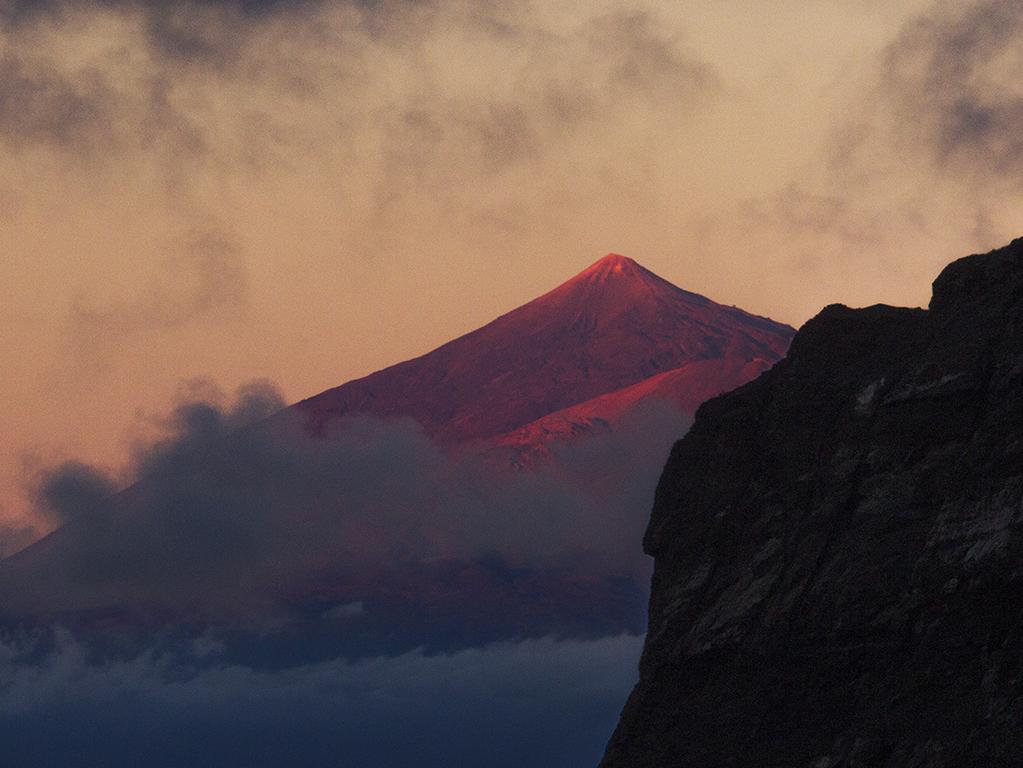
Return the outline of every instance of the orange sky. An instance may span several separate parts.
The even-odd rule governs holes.
[[[72,455],[116,469],[188,382],[205,378],[228,390],[256,377],[270,378],[294,400],[427,350],[553,287],[610,250],[626,254],[680,286],[796,326],[830,302],[925,304],[936,272],[951,258],[1002,244],[1023,231],[1018,117],[1023,117],[1023,11],[1007,1],[882,3],[877,0],[638,2],[310,2],[245,10],[230,2],[63,2],[40,11],[24,0],[0,8],[0,520],[34,525],[23,490],[40,467]]]

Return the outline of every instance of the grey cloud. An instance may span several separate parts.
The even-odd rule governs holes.
[[[114,12],[140,21],[151,53],[163,63],[222,70],[236,63],[244,47],[266,25],[280,22],[302,24],[303,18],[325,6],[349,7],[364,15],[368,27],[372,18],[394,15],[383,13],[383,7],[404,8],[404,4],[356,0],[0,0],[0,30],[13,37],[50,25],[65,27],[79,26],[97,12]]]
[[[610,57],[614,63],[610,72],[609,82],[617,88],[620,95],[641,93],[650,98],[692,106],[720,87],[719,77],[711,66],[685,53],[678,33],[665,25],[657,16],[647,11],[620,11],[596,19],[591,23],[588,33],[593,49]]]
[[[670,444],[685,430],[685,419],[671,407],[654,403],[641,410],[620,431],[567,446],[544,469],[521,473],[488,458],[450,456],[430,442],[415,423],[381,421],[364,416],[348,418],[328,440],[309,439],[287,412],[264,422],[283,402],[266,384],[245,388],[231,408],[208,401],[186,402],[173,411],[171,434],[138,454],[131,474],[136,484],[119,495],[103,497],[103,480],[76,464],[49,473],[40,499],[51,513],[69,522],[33,562],[31,556],[0,570],[0,587],[11,610],[18,604],[31,611],[57,606],[70,610],[101,601],[117,603],[158,602],[181,606],[230,606],[242,612],[289,597],[296,585],[317,580],[337,586],[341,603],[361,600],[360,589],[372,589],[373,572],[444,568],[446,562],[481,562],[483,577],[533,571],[590,574],[597,578],[645,580],[648,564],[638,547],[659,472]]]
[[[329,0],[121,0],[115,3],[127,11],[138,11],[144,19],[147,38],[153,53],[166,62],[223,71],[237,64],[245,48],[261,30],[261,23],[289,22],[302,26],[304,14],[332,4]],[[371,8],[375,3],[352,2],[353,6]],[[91,4],[87,0],[81,4],[87,7]]]
[[[820,184],[801,179],[787,184],[772,194],[740,201],[732,210],[695,220],[692,225],[700,246],[711,251],[725,247],[739,238],[743,248],[760,249],[778,254],[789,268],[807,274],[820,273],[829,263],[858,261],[862,264],[874,258],[883,259],[899,233],[913,226],[915,212],[910,204],[900,203],[879,206],[862,184],[853,182]]]
[[[629,124],[637,115],[648,114],[650,130],[658,134],[666,125],[676,130],[702,111],[721,93],[721,81],[714,69],[686,49],[680,32],[652,11],[620,11],[582,19],[574,29],[554,29],[517,3],[514,12],[487,7],[464,17],[432,14],[413,32],[407,55],[412,62],[426,43],[457,25],[470,40],[483,41],[496,60],[509,62],[491,85],[474,83],[455,90],[432,79],[428,63],[414,69],[412,77],[421,77],[414,95],[374,114],[370,127],[355,128],[380,137],[382,149],[382,180],[379,184],[376,229],[386,229],[407,194],[428,192],[432,201],[448,201],[465,182],[479,179],[492,183],[503,174],[550,168],[595,136],[608,154],[587,158],[592,175],[603,172],[602,164],[617,165],[636,139]],[[642,173],[643,169],[632,163],[627,172]],[[485,73],[495,62],[487,60],[480,68]]]
[[[822,148],[780,181],[778,189],[697,221],[693,227],[695,240],[710,253],[738,246],[777,255],[765,264],[762,279],[766,285],[776,264],[834,281],[828,291],[850,301],[906,301],[883,288],[892,273],[921,267],[906,255],[929,250],[936,268],[962,250],[982,251],[1011,236],[1019,218],[1010,212],[1023,175],[1023,141],[1016,127],[1023,118],[1023,94],[1017,77],[1023,64],[1023,8],[1018,3],[990,0],[955,3],[939,0],[896,31],[859,80],[849,76],[837,82],[850,87],[849,101],[824,118]],[[811,305],[799,309],[806,316],[817,310]],[[746,268],[760,269],[755,258]],[[927,273],[920,269],[921,285]]]
[[[51,52],[36,51],[39,42],[17,45],[18,35],[0,30],[0,41],[7,37],[8,49],[0,57],[0,141],[15,151],[45,147],[79,163],[102,162],[134,156],[147,156],[164,165],[167,175],[180,175],[180,163],[207,158],[209,145],[206,129],[176,103],[182,94],[172,83],[174,74],[157,70],[131,73],[127,82],[115,72],[122,62],[99,60],[83,66],[72,66]]]
[[[581,11],[578,19],[565,24],[529,3],[356,2],[243,4],[228,2],[58,3],[0,32],[0,43],[53,86],[39,118],[0,126],[0,147],[27,147],[54,155],[76,174],[67,179],[75,193],[103,184],[111,190],[137,189],[148,201],[157,191],[175,214],[189,210],[219,219],[245,213],[249,194],[272,195],[267,183],[296,184],[306,177],[343,213],[331,226],[345,230],[344,250],[381,256],[406,249],[410,229],[439,228],[437,243],[459,231],[463,242],[490,242],[515,230],[525,234],[551,213],[542,200],[563,199],[570,205],[619,196],[627,205],[655,195],[652,181],[662,170],[648,148],[677,137],[724,92],[715,70],[689,49],[678,23],[653,11]],[[112,359],[102,343],[104,328],[157,326],[164,312],[141,311],[130,302],[103,306],[81,296],[72,314],[86,323],[72,342],[84,350],[78,359],[101,369]],[[87,40],[87,63],[59,53],[76,47]],[[116,12],[103,19],[105,43],[97,46],[99,8]],[[82,86],[83,67],[97,86],[92,91]],[[29,170],[38,157],[10,158]],[[66,112],[78,116],[69,129],[53,130],[67,122]]]
[[[234,4],[184,3],[170,3],[159,5],[150,5],[146,9],[148,35],[157,54],[177,60],[222,65],[235,58],[241,42],[239,38],[243,36],[242,25],[247,21],[238,15]]]
[[[142,100],[132,130],[134,140],[140,150],[164,153],[170,161],[199,160],[207,158],[210,152],[209,140],[205,128],[175,105],[175,91],[172,82],[173,75],[159,73],[146,79],[140,89]]]
[[[73,77],[66,76],[50,62],[41,58],[18,57],[8,53],[0,57],[0,133],[15,149],[40,144],[51,144],[79,152],[91,152],[113,143],[112,115],[116,110],[116,97],[99,71],[91,70],[76,73]]]
[[[879,247],[896,230],[912,217],[912,211],[900,207],[881,211],[867,204],[855,194],[856,190],[833,188],[821,191],[796,183],[790,183],[769,198],[746,201],[742,207],[742,216],[747,226],[754,231],[782,231],[791,237],[794,246],[799,247],[804,241],[811,248],[827,240],[848,251]]]
[[[721,85],[713,69],[685,50],[678,33],[651,12],[621,11],[592,18],[570,34],[551,35],[539,29],[521,31],[517,42],[531,51],[532,60],[522,74],[521,101],[502,105],[489,104],[473,124],[478,125],[486,155],[513,160],[546,151],[568,135],[591,126],[613,123],[639,106],[670,113],[680,110],[688,116],[698,111]],[[514,139],[518,151],[508,151],[509,139]]]
[[[908,25],[886,51],[884,62],[886,73],[881,86],[883,96],[894,110],[898,133],[907,144],[922,143],[931,153],[934,162],[959,174],[984,178],[1001,177],[1020,184],[1023,164],[1023,141],[1017,128],[1023,118],[1023,93],[1019,86],[1019,75],[1023,60],[1023,6],[1012,0],[983,0],[966,5],[940,3],[932,12]]]
[[[71,70],[53,54],[22,61],[24,91],[37,92],[32,111],[12,110],[4,131],[3,91],[0,87],[0,133],[15,141],[106,151],[111,158],[140,153],[161,158],[169,174],[182,159],[224,165],[295,146],[347,143],[356,135],[380,137],[385,164],[385,197],[408,182],[440,189],[451,182],[451,174],[490,174],[560,152],[558,148],[594,127],[613,126],[639,108],[657,111],[672,121],[700,110],[720,86],[714,70],[685,49],[678,31],[651,11],[620,11],[584,19],[573,29],[554,29],[524,2],[503,6],[341,2],[337,3],[149,2],[96,2],[42,4],[53,14],[65,13],[64,34],[87,21],[92,10],[111,7],[142,18],[146,38],[126,40],[142,68],[128,88],[117,75],[124,62],[100,61],[84,72]],[[434,73],[430,47],[456,29],[508,64],[499,79],[511,83],[510,89],[486,81],[452,88]],[[387,76],[382,60],[406,68],[419,82],[413,91],[376,107],[363,101],[376,79]],[[213,111],[205,95],[233,89],[245,93],[245,113]],[[276,93],[289,99],[314,99],[311,111],[292,116],[268,105]],[[311,123],[327,117],[339,134],[325,137]],[[27,38],[14,26],[5,33],[11,43]],[[9,86],[8,103],[27,99]],[[482,72],[496,65],[491,59],[481,63]],[[24,15],[35,4],[19,3]]]
[[[35,499],[37,507],[61,525],[73,522],[81,522],[87,525],[92,518],[101,512],[108,499],[117,490],[113,480],[100,471],[78,462],[67,462],[43,473],[36,484]]]
[[[201,9],[206,8],[219,8],[230,9],[247,17],[260,17],[276,11],[291,11],[315,5],[324,0],[0,0],[0,19],[7,19],[9,23],[27,23],[41,16],[59,15],[81,9],[99,8],[103,9],[146,8],[156,9],[172,7]]]

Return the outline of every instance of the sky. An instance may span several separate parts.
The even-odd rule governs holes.
[[[848,0],[740,2],[736,0],[507,2],[327,0],[0,0],[0,546],[9,552],[54,524],[29,501],[47,467],[71,457],[101,466],[116,480],[137,448],[165,429],[168,410],[201,394],[266,378],[290,402],[423,352],[549,290],[609,251],[626,254],[683,288],[798,326],[827,303],[926,305],[931,280],[951,258],[996,247],[1022,233],[1023,6],[1009,0],[966,2]]]

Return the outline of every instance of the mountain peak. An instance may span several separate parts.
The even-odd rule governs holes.
[[[596,262],[592,266],[606,265],[607,266],[619,267],[623,265],[636,265],[636,263],[633,259],[617,253],[610,252]]]
[[[570,312],[576,320],[585,316],[598,325],[630,312],[645,311],[655,314],[661,311],[658,307],[665,302],[704,306],[709,301],[703,297],[682,290],[661,278],[631,258],[613,252],[606,255],[553,290],[521,309],[548,315],[552,312]],[[652,316],[647,318],[656,323]]]
[[[590,280],[604,280],[617,276],[639,276],[645,269],[631,258],[615,253],[609,253],[576,276],[582,278]]]
[[[723,369],[707,377],[708,384],[685,384],[686,392],[700,391],[699,401],[751,378],[754,361],[774,362],[785,354],[793,329],[716,303],[703,296],[680,289],[624,255],[609,253],[561,285],[483,326],[422,356],[328,391],[298,405],[314,433],[330,420],[347,412],[368,411],[384,417],[407,416],[416,419],[432,438],[448,444],[495,438],[550,414],[682,366],[721,360]]]

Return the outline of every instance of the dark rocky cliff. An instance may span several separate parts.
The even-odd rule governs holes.
[[[647,641],[637,684],[608,747],[603,768],[755,766],[786,768],[1023,766],[1023,242],[1021,238],[1003,249],[953,262],[936,280],[929,310],[829,306],[799,330],[787,358],[754,382],[701,406],[691,432],[674,447],[661,480],[644,547],[655,559]]]

